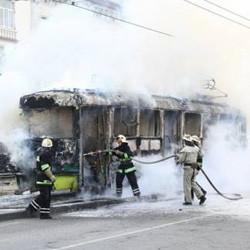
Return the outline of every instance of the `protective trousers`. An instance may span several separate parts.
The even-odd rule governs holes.
[[[116,193],[119,198],[122,194],[123,184],[122,185],[125,176],[127,176],[127,178],[129,182],[133,192],[134,197],[135,196],[140,196],[140,191],[138,186],[136,177],[135,172],[135,171],[124,174],[117,172],[116,179]]]
[[[49,186],[45,186],[39,187],[39,191],[40,193],[35,200],[32,201],[30,205],[33,207],[34,211],[38,211],[36,210],[40,209],[40,215],[41,217],[50,215],[50,207],[51,195],[51,191],[52,187],[48,185]]]
[[[203,196],[203,194],[201,190],[197,184],[196,181],[196,172],[197,170],[192,168],[191,166],[184,166],[184,175],[183,182],[185,198],[185,202],[192,203],[191,192],[191,190],[192,188],[197,198],[200,199],[201,196]]]

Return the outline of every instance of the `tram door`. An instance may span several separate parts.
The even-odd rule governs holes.
[[[165,152],[168,152],[174,150],[178,144],[179,139],[181,131],[180,130],[180,120],[181,116],[179,111],[166,111],[164,117],[164,146]]]
[[[201,134],[201,116],[200,114],[192,113],[185,113],[184,129],[184,133],[186,134],[195,135],[197,135],[199,138]]]
[[[80,138],[82,145],[82,149],[83,153],[93,152],[94,151],[106,149],[107,145],[107,113],[105,108],[101,107],[86,107],[82,109],[80,122],[81,126],[80,127],[82,135]],[[106,156],[103,154],[97,154],[84,157],[83,166],[83,181],[85,186],[88,191],[95,193],[100,193],[102,189],[106,186],[107,182],[107,168],[108,168]]]
[[[81,128],[83,133],[83,148],[84,152],[88,152],[103,149],[107,148],[106,147],[106,127],[107,121],[106,123],[107,118],[106,113],[104,108],[100,107],[89,107],[91,108],[86,108],[82,110]]]

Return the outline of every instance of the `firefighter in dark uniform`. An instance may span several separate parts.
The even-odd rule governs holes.
[[[52,157],[53,157],[51,149],[53,145],[52,139],[46,138],[42,140],[42,146],[38,151],[37,159],[36,160],[37,174],[37,178],[36,185],[38,188],[40,193],[29,205],[27,209],[28,212],[32,217],[36,211],[40,209],[40,219],[51,219],[50,212],[50,208],[51,194],[52,186],[56,179],[56,177],[52,174],[51,169]]]
[[[135,174],[136,170],[131,158],[132,157],[132,153],[128,144],[126,140],[126,137],[122,135],[117,136],[117,141],[119,145],[119,146],[114,149],[113,154],[113,155],[117,156],[119,161],[120,161],[120,164],[117,170],[116,177],[116,193],[119,198],[122,194],[123,184],[122,185],[125,176],[127,177],[132,189],[133,193],[133,195],[139,197],[140,195],[140,191],[137,183],[137,179]]]

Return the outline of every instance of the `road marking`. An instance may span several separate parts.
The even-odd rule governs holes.
[[[210,215],[206,215],[202,216],[196,217],[190,219],[182,220],[180,221],[163,224],[157,226],[145,228],[143,229],[137,230],[130,232],[123,233],[111,236],[105,237],[98,239],[81,242],[67,246],[66,246],[59,248],[52,248],[55,250],[59,250],[68,249],[72,248],[89,244],[103,241],[111,239],[113,239],[126,236],[140,233],[153,230],[162,228],[173,225],[184,223],[191,221],[192,221],[205,218],[205,217],[212,216]]]

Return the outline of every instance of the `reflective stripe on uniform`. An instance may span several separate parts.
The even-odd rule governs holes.
[[[132,168],[123,169],[125,170],[122,169],[118,169],[117,172],[122,174],[126,173],[125,174],[129,173],[133,171],[136,171],[136,168],[134,167],[130,167]]]
[[[40,162],[40,156],[37,156],[36,161]]]
[[[136,168],[134,167],[126,169],[125,170],[125,174],[133,171],[136,171]]]
[[[50,214],[50,208],[41,208],[40,211],[41,214]]]
[[[40,208],[39,204],[37,204],[35,200],[32,200],[31,205],[35,210],[41,209]]]
[[[140,192],[139,188],[131,190],[133,191],[133,195],[134,194],[140,193]]]
[[[129,161],[132,159],[129,157],[124,159],[120,159],[118,160],[122,162]]]
[[[52,185],[52,182],[49,180],[45,180],[41,181],[37,181],[36,184],[43,185],[49,185],[47,184]]]
[[[42,171],[44,171],[50,168],[50,165],[49,164],[45,164],[41,166]]]

